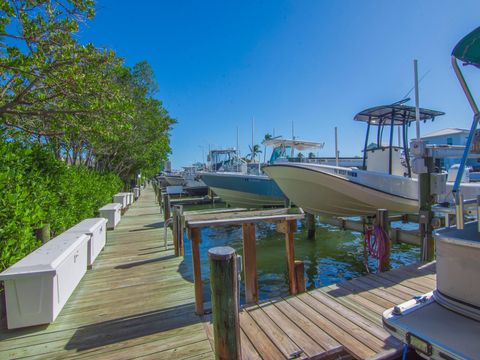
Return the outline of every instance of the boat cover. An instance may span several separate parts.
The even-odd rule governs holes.
[[[453,56],[467,64],[471,64],[480,67],[480,26],[466,36],[457,44],[453,50],[452,54]]]

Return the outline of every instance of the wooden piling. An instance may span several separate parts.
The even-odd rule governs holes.
[[[305,286],[304,271],[304,262],[300,260],[295,260],[295,275],[296,279],[297,293],[301,293],[305,292],[306,288]]]
[[[310,239],[315,239],[316,224],[315,219],[315,214],[305,213],[305,223],[307,230],[307,238]]]
[[[418,174],[420,211],[420,221],[419,225],[421,246],[421,261],[430,261],[434,260],[435,253],[435,249],[433,235],[433,228],[431,222],[433,215],[431,210],[434,203],[434,198],[431,194],[430,184],[431,174],[434,166],[432,158],[426,158],[425,163],[428,169],[427,173]]]
[[[204,315],[203,294],[202,287],[201,268],[200,257],[199,244],[201,239],[200,230],[199,228],[192,228],[189,232],[189,237],[191,242],[192,250],[192,259],[194,280],[195,296],[195,311],[197,315]]]
[[[50,225],[49,223],[45,223],[41,228],[35,229],[35,235],[36,239],[42,241],[43,245],[51,239],[50,227]]]
[[[183,216],[183,206],[181,205],[177,205],[177,213],[178,217],[177,222],[177,236],[178,240],[179,254],[180,256],[184,256],[184,232],[185,226]]]
[[[287,220],[289,221],[284,221],[277,224],[277,231],[285,234],[286,255],[287,259],[287,265],[289,286],[289,290],[291,295],[295,295],[297,292],[296,280],[295,271],[295,262],[294,239],[294,233],[297,229],[296,220]]]
[[[387,236],[386,241],[384,245],[385,247],[384,256],[380,260],[380,271],[388,271],[390,268],[390,262],[391,242],[389,234],[388,210],[384,209],[378,209],[376,219],[378,227],[379,225]]]
[[[172,213],[172,233],[174,249],[174,253],[176,257],[178,257],[180,253],[179,246],[179,239],[178,218],[178,211],[177,206],[173,206]]]
[[[246,223],[242,224],[243,238],[243,264],[245,287],[245,295],[246,303],[249,304],[254,303],[258,301],[258,285],[256,261],[256,248],[255,223]]]
[[[213,327],[214,337],[215,355],[216,359],[221,359],[236,360],[242,358],[241,352],[239,312],[238,291],[238,279],[235,250],[230,247],[216,247],[209,249],[208,254],[210,261],[210,277]]]
[[[170,212],[169,195],[166,193],[162,193],[162,202],[164,217],[164,221],[166,222],[171,216]]]

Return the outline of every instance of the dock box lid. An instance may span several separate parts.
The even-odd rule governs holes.
[[[466,246],[473,248],[480,248],[480,233],[478,232],[478,228],[477,221],[473,221],[465,224],[464,229],[460,230],[456,228],[456,226],[444,228],[435,231],[433,235],[437,242],[441,241],[443,242]]]
[[[106,210],[120,210],[122,208],[122,204],[118,203],[111,203],[107,204],[98,210],[101,210],[99,211]]]
[[[30,276],[42,274],[50,274],[54,276],[58,267],[71,253],[73,251],[84,242],[88,240],[89,236],[81,233],[72,233],[64,232],[32,252],[0,274],[0,280],[7,280],[11,278],[16,278],[26,276]]]
[[[90,235],[94,233],[98,228],[107,223],[107,219],[103,218],[90,218],[84,220],[67,230],[67,232],[73,232],[89,234]]]

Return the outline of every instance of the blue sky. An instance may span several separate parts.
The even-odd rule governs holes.
[[[131,65],[145,59],[153,66],[160,89],[158,96],[178,122],[171,133],[172,159],[175,168],[202,160],[202,148],[206,154],[208,147],[235,147],[238,126],[241,152],[246,155],[251,139],[251,120],[255,117],[255,142],[259,143],[267,132],[290,137],[293,120],[296,137],[326,143],[319,155],[334,156],[334,127],[338,125],[340,156],[359,155],[362,148],[365,124],[352,121],[355,114],[363,109],[400,100],[413,87],[413,58],[419,59],[420,76],[426,75],[420,85],[421,106],[443,111],[448,114],[422,127],[422,134],[445,127],[470,127],[472,113],[450,66],[450,53],[457,41],[480,24],[480,0],[400,0],[232,1],[147,1],[139,2],[112,0],[97,0],[97,17],[80,32],[81,40],[112,48]],[[479,71],[467,69],[467,77],[477,85],[480,77]],[[480,96],[480,86],[472,87]]]

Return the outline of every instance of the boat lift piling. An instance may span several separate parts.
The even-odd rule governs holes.
[[[307,238],[311,240],[314,239],[315,239],[316,225],[316,219],[314,214],[309,213],[305,213],[305,225],[307,229]]]

